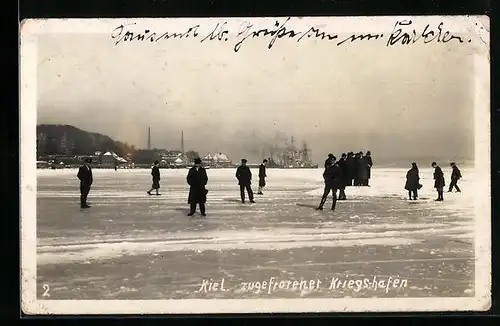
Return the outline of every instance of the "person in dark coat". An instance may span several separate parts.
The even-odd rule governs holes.
[[[359,154],[359,166],[358,170],[359,186],[367,186],[368,184],[368,161],[365,155],[364,157],[361,151]]]
[[[202,162],[200,158],[194,158],[194,165],[189,171],[187,177],[187,182],[190,187],[188,198],[188,204],[190,204],[190,211],[188,216],[191,216],[195,214],[197,204],[199,204],[201,216],[206,216],[205,206],[208,190],[206,190],[206,186],[208,181],[208,178],[205,167],[202,167]]]
[[[258,193],[259,195],[263,195],[262,191],[266,184],[265,178],[267,177],[266,171],[267,159],[264,159],[262,163],[260,164],[259,169],[259,184]]]
[[[89,193],[91,186],[93,182],[93,177],[92,170],[90,166],[92,160],[89,158],[85,160],[84,165],[80,167],[77,176],[80,181],[80,194],[81,192],[80,200],[80,204],[81,208],[91,208],[87,203],[87,197]]]
[[[154,164],[151,171],[152,179],[152,186],[150,190],[146,192],[150,195],[152,195],[151,191],[154,190],[156,191],[156,195],[161,195],[159,194],[160,182],[160,173],[158,165],[159,165],[159,161],[155,160],[157,161],[154,161]]]
[[[339,188],[339,193],[338,200],[346,200],[345,190],[346,186],[350,180],[347,179],[347,174],[348,176],[347,169],[347,163],[346,158],[347,160],[347,155],[343,152],[341,158],[338,162],[338,164],[341,170],[342,174],[342,179]]]
[[[325,170],[331,165],[331,161],[334,156],[332,153],[329,153],[327,159],[325,161],[324,166]]]
[[[315,210],[322,210],[330,191],[332,192],[332,205],[331,209],[335,210],[336,206],[337,196],[337,189],[339,189],[342,182],[342,171],[340,167],[337,163],[335,157],[333,157],[330,166],[324,171],[323,176],[325,184],[324,191],[320,204]]]
[[[353,185],[356,186],[360,186],[361,184],[360,176],[361,162],[362,156],[359,154],[361,153],[356,153],[354,157],[354,161],[353,166],[354,166],[353,181]]]
[[[250,203],[255,203],[251,186],[252,174],[250,168],[246,165],[247,161],[246,159],[242,159],[241,164],[237,169],[236,173],[236,177],[239,183],[238,183],[240,187],[240,194],[242,203],[245,203],[245,188],[248,193]]]
[[[405,188],[408,192],[409,198],[411,201],[413,195],[413,200],[417,200],[418,198],[418,191],[421,187],[420,183],[419,182],[420,178],[419,177],[419,170],[416,163],[412,163],[412,165],[411,169],[407,171],[406,177],[406,181]]]
[[[371,153],[372,152],[368,151],[367,152],[365,156],[365,163],[367,167],[367,177],[365,181],[365,186],[369,186],[369,181],[371,178],[371,169],[373,165],[373,163]]]
[[[433,174],[435,182],[434,185],[438,193],[438,197],[435,201],[442,201],[444,200],[443,195],[443,190],[445,186],[445,182],[444,175],[441,168],[438,166],[436,162],[434,162],[430,165],[434,168],[434,174]]]
[[[346,164],[346,169],[347,175],[345,176],[346,182],[346,186],[352,186],[353,184],[355,167],[354,164],[355,164],[354,160],[354,156],[353,152],[349,152],[347,153]]]
[[[454,162],[453,161],[450,165],[452,168],[451,181],[448,192],[452,192],[454,186],[457,192],[461,192],[461,191],[457,184],[458,180],[462,178],[461,172]]]

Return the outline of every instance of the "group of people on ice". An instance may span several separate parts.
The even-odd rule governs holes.
[[[362,156],[362,152],[358,153],[357,165],[357,169],[351,170],[348,161],[352,164],[353,160],[349,160],[349,154],[342,154],[341,160],[337,160],[333,154],[329,154],[325,162],[325,169],[323,175],[325,185],[323,194],[319,206],[315,209],[322,210],[329,194],[332,193],[332,205],[331,210],[335,210],[337,200],[346,200],[345,190],[346,186],[367,186],[371,173],[371,168],[373,164],[369,150],[366,156]],[[407,172],[405,188],[408,192],[409,200],[418,200],[418,191],[421,187],[418,167],[416,163],[412,163],[411,169]],[[437,191],[437,197],[436,201],[444,201],[443,195],[445,184],[445,180],[443,172],[436,162],[432,162],[431,166],[434,168],[434,187]],[[453,161],[450,165],[452,168],[451,181],[448,192],[452,192],[454,187],[457,192],[461,192],[457,181],[462,178],[461,172]],[[353,176],[352,171],[359,173]],[[337,189],[340,195],[337,198]]]
[[[188,203],[190,206],[190,211],[188,216],[192,216],[195,212],[198,204],[202,216],[206,216],[206,209],[205,204],[208,191],[206,187],[208,180],[206,170],[202,165],[202,161],[199,157],[194,160],[194,166],[189,171],[187,177],[187,182],[190,187],[188,198]],[[250,169],[247,165],[247,160],[242,158],[241,164],[236,171],[236,175],[240,189],[241,202],[245,204],[245,192],[249,193],[248,194],[249,203],[255,203],[254,196],[251,186],[252,177],[252,173]],[[156,195],[160,195],[159,191],[160,185],[160,174],[158,166],[159,162],[155,161],[151,171],[152,179],[152,188],[146,192],[150,195],[152,195],[152,190],[156,190]],[[267,159],[264,159],[259,168],[259,183],[258,194],[263,195],[262,191],[266,184],[265,179],[267,177],[266,172]]]
[[[370,151],[367,151],[365,156],[362,151],[361,151],[355,154],[352,152],[342,153],[341,157],[338,162],[339,165],[342,171],[345,186],[369,186],[369,181],[371,177],[371,169],[373,165],[372,157]],[[325,161],[325,169],[329,166],[334,155],[330,153]]]
[[[325,160],[323,176],[325,185],[323,194],[319,206],[315,209],[319,210],[323,210],[323,207],[326,202],[328,196],[332,191],[332,205],[331,209],[335,210],[337,200],[346,200],[345,188],[349,186],[369,186],[369,181],[371,177],[371,169],[373,165],[373,162],[370,151],[367,151],[365,156],[361,151],[355,154],[352,152],[342,153],[341,157],[337,162],[337,158],[332,153],[328,154],[328,158]],[[337,198],[337,189],[339,191],[339,195]]]
[[[406,177],[406,181],[405,188],[408,192],[409,200],[418,200],[418,190],[422,188],[422,186],[420,183],[419,171],[418,167],[416,163],[412,163],[412,167],[408,171]],[[434,187],[437,192],[437,197],[436,201],[443,201],[444,199],[443,193],[445,186],[445,181],[444,174],[441,168],[436,162],[432,162],[431,166],[434,168],[433,179],[434,177]],[[448,192],[452,192],[453,188],[455,188],[457,192],[461,192],[457,182],[463,177],[460,170],[457,166],[453,161],[450,165],[452,167],[451,182],[448,189]]]
[[[331,209],[335,210],[337,200],[346,200],[345,188],[349,186],[368,186],[373,164],[370,151],[365,155],[361,152],[354,154],[350,152],[342,155],[339,161],[333,154],[329,154],[325,162],[325,168],[323,173],[324,183],[324,191],[319,206],[315,209],[322,210],[331,191],[333,200]],[[189,169],[186,180],[190,188],[188,198],[190,209],[188,216],[193,216],[199,204],[201,216],[206,216],[206,210],[205,205],[208,191],[206,187],[208,180],[208,176],[200,158],[195,158],[193,167]],[[246,159],[242,159],[241,164],[237,169],[235,174],[240,190],[241,203],[245,203],[245,194],[248,193],[249,203],[255,203],[251,185],[252,179],[252,173]],[[79,170],[77,176],[80,181],[80,200],[81,208],[89,208],[87,197],[93,181],[92,170],[90,166],[91,160],[87,159],[84,164]],[[416,163],[412,163],[411,169],[407,172],[405,188],[408,192],[409,200],[418,200],[418,191],[421,187],[418,167]],[[431,165],[434,169],[434,186],[438,194],[436,201],[444,201],[443,194],[445,184],[444,173],[435,161]],[[154,189],[156,194],[160,196],[160,179],[159,162],[155,161],[151,171],[152,179],[152,188],[146,192],[151,196]],[[457,192],[461,191],[457,183],[462,176],[461,172],[455,163],[451,163],[452,171],[449,192],[455,188]],[[266,184],[266,169],[267,161],[265,158],[259,167],[259,183],[258,194],[263,195],[262,191]],[[337,191],[340,192],[337,198]]]

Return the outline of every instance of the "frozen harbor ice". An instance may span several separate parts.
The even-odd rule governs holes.
[[[406,169],[373,169],[371,187],[350,187],[346,191],[349,200],[338,202],[336,211],[314,211],[322,193],[322,169],[269,170],[265,195],[256,197],[256,204],[241,204],[233,169],[209,170],[207,217],[188,217],[186,170],[162,170],[161,196],[146,196],[151,183],[150,170],[94,170],[94,183],[88,199],[93,208],[86,210],[79,209],[79,192],[76,170],[38,170],[37,215],[37,296],[41,299],[43,284],[50,284],[51,299],[179,299],[202,298],[297,298],[474,296],[474,202],[469,186],[475,172],[463,168],[462,193],[445,193],[445,202],[436,203],[431,169],[420,169],[422,187],[419,201],[408,201],[404,186]],[[242,289],[241,282],[267,282],[273,277],[277,280],[321,280],[322,286],[314,290],[282,288],[271,292]],[[329,287],[332,279],[374,279],[406,279],[407,286],[389,289]],[[199,292],[203,280],[224,280],[227,291]],[[445,169],[448,184],[450,172]],[[324,208],[329,208],[330,198]]]

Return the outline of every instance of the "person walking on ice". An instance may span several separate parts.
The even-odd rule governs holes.
[[[454,162],[453,162],[449,165],[452,167],[451,182],[449,186],[448,192],[452,192],[453,188],[455,188],[457,192],[461,192],[461,191],[457,184],[458,180],[462,178],[461,172]]]
[[[337,191],[340,187],[342,180],[342,171],[336,160],[337,159],[333,156],[330,162],[330,166],[327,167],[323,174],[324,181],[325,185],[323,195],[320,204],[315,210],[322,210],[325,203],[330,192],[332,192],[332,201],[333,199],[331,210],[335,210],[336,206],[337,198]]]
[[[267,176],[266,171],[267,159],[264,159],[262,163],[260,164],[259,169],[259,184],[258,193],[259,195],[263,195],[262,189],[266,186],[266,183],[265,179]]]
[[[155,161],[151,171],[152,179],[152,186],[150,190],[146,192],[149,194],[147,195],[152,195],[151,191],[155,190],[156,191],[156,195],[161,195],[159,194],[160,182],[160,175],[159,166],[158,168],[159,163],[156,159]]]

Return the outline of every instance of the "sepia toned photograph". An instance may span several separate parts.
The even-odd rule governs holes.
[[[21,24],[21,100],[20,117],[22,309],[26,314],[253,313],[257,312],[486,311],[491,305],[490,89],[489,18],[481,16],[391,17],[309,17],[27,20]]]

